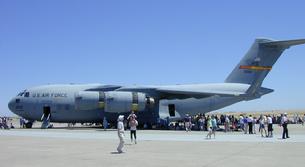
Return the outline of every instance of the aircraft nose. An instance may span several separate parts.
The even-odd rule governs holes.
[[[8,104],[8,107],[10,111],[14,112],[15,100],[16,102],[15,98],[14,98],[10,100]]]

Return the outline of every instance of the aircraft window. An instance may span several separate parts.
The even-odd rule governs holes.
[[[24,90],[24,91],[19,93],[17,96],[23,96],[24,95],[26,90]]]
[[[16,103],[20,103],[20,99],[16,99],[15,101]]]
[[[24,92],[22,92],[17,95],[18,96],[23,96]]]
[[[30,95],[30,93],[29,92],[25,92],[24,98],[25,97],[29,97]]]

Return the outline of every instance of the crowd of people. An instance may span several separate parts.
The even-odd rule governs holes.
[[[260,133],[261,129],[267,133],[267,130],[271,131],[273,124],[281,124],[282,119],[284,114],[280,115],[273,115],[269,114],[256,116],[241,114],[237,116],[235,115],[228,115],[230,114],[224,115],[225,114],[219,115],[214,115],[198,114],[194,116],[191,116],[187,113],[184,120],[180,120],[168,123],[168,129],[173,130],[184,130],[189,131],[191,130],[208,131],[208,119],[215,119],[217,126],[217,130],[226,132],[233,131],[242,131],[247,134],[257,134],[257,126]],[[298,122],[294,122],[292,118],[290,119],[287,118],[287,122],[292,123],[299,123],[304,124],[305,118],[305,114],[303,118],[299,117]],[[267,135],[267,136],[271,136],[271,132]],[[221,125],[224,128],[220,128]],[[160,125],[163,126],[165,125]]]
[[[16,128],[13,126],[12,119],[8,117],[0,117],[0,129],[7,129]]]
[[[163,121],[163,125],[157,125],[160,127],[169,126],[167,128],[174,130],[184,130],[188,132],[192,130],[206,131],[208,132],[206,136],[207,139],[215,138],[216,134],[216,131],[222,131],[226,132],[239,131],[243,132],[245,134],[254,134],[259,133],[262,137],[266,137],[273,138],[273,125],[277,124],[283,128],[282,133],[282,139],[289,138],[288,131],[288,123],[302,123],[304,126],[305,115],[300,119],[296,122],[288,118],[287,113],[285,113],[277,116],[269,114],[262,114],[257,117],[251,115],[241,114],[237,116],[231,115],[210,115],[200,114],[193,116],[186,114],[184,119],[179,121],[165,123]],[[138,124],[136,114],[132,111],[125,121],[123,114],[118,117],[118,123],[117,125],[119,141],[119,145],[117,151],[122,154],[125,141],[124,140],[124,133],[127,121],[130,129],[130,135],[131,143],[136,142],[136,132]]]
[[[276,124],[283,128],[283,132],[282,139],[289,138],[287,125],[290,123],[296,124],[300,124],[304,125],[305,119],[305,113],[303,118],[296,114],[292,117],[288,118],[287,113],[285,113],[280,115],[262,114],[256,117],[251,115],[241,114],[237,116],[235,115],[225,115],[223,114],[219,116],[217,115],[212,115],[198,114],[194,116],[187,114],[183,120],[168,123],[168,129],[173,130],[184,130],[188,132],[192,130],[207,131],[208,133],[206,137],[210,139],[212,134],[215,139],[215,132],[218,131],[230,132],[233,131],[241,131],[245,134],[254,134],[259,133],[263,137],[273,137],[273,125]]]

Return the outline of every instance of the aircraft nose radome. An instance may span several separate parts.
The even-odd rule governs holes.
[[[14,98],[10,100],[8,104],[8,107],[10,111],[14,112],[13,108],[14,110],[15,98]]]

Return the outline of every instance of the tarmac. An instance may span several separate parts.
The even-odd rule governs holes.
[[[18,167],[22,166],[39,167],[55,167],[72,166],[76,167],[91,166],[118,166],[131,167],[143,166],[147,167],[154,166],[173,166],[177,167],[181,166],[186,167],[192,166],[201,167],[219,167],[258,166],[279,167],[283,166],[295,167],[305,166],[305,126],[299,125],[288,125],[290,138],[285,140],[281,139],[281,128],[276,125],[274,125],[275,133],[273,138],[262,138],[259,133],[251,135],[240,132],[217,132],[215,139],[205,139],[207,132],[191,131],[192,132],[179,131],[137,130],[138,144],[131,144],[129,137],[129,131],[125,132],[125,141],[124,153],[119,154],[115,151],[118,144],[117,132],[114,130],[107,130],[92,128],[80,128],[38,129],[22,129],[0,130],[0,167]]]

